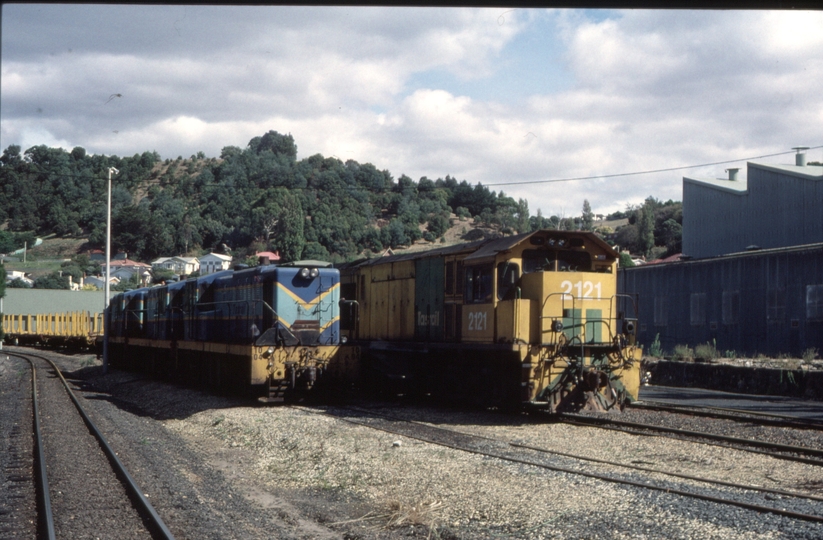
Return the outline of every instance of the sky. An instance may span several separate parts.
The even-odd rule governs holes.
[[[761,11],[603,10],[476,8],[3,4],[0,94],[0,146],[85,148],[88,153],[127,156],[155,150],[163,159],[202,153],[217,158],[225,146],[245,147],[251,139],[272,130],[295,137],[299,160],[315,154],[366,163],[412,179],[453,177],[527,200],[532,214],[577,216],[587,199],[595,213],[606,214],[642,203],[645,198],[682,200],[682,177],[723,178],[728,167],[739,167],[745,180],[745,161],[794,164],[792,147],[809,146],[808,161],[823,161],[823,12]]]

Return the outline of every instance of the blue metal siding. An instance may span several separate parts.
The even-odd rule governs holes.
[[[814,166],[800,167],[778,167],[749,163],[746,183],[747,191],[734,192],[734,186],[744,186],[732,181],[683,179],[683,253],[695,258],[704,258],[743,251],[752,244],[767,249],[823,242],[823,167]]]
[[[823,284],[823,245],[818,245],[741,254],[704,260],[644,266],[619,270],[621,292],[639,295],[639,323],[638,340],[648,348],[658,334],[663,350],[670,352],[678,345],[695,346],[702,343],[714,343],[720,352],[734,351],[739,355],[754,355],[759,353],[771,355],[788,354],[800,357],[806,349],[815,348],[823,352],[823,320],[808,319],[806,315],[806,289],[808,285]],[[706,293],[706,324],[692,326],[690,314],[691,293]],[[723,295],[737,291],[737,321],[726,325],[723,319]],[[655,325],[655,297],[666,297],[666,326]]]

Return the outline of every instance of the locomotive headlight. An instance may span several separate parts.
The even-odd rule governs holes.
[[[563,330],[563,322],[559,320],[554,320],[551,325],[552,331],[559,333]]]
[[[308,279],[310,276],[310,269],[308,268],[302,268],[300,271],[300,276],[304,279]]]
[[[566,240],[565,238],[561,238],[559,239],[558,239],[557,243],[559,247],[563,247],[565,246],[567,241]]]
[[[317,278],[319,275],[319,269],[317,268],[312,268],[310,271],[310,277],[313,278]]]

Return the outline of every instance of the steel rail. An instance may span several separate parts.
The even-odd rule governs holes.
[[[591,478],[617,484],[628,485],[727,505],[739,507],[759,512],[773,514],[811,522],[823,523],[823,516],[808,514],[741,501],[708,495],[698,494],[683,490],[636,481],[616,478],[606,475],[582,471],[565,467],[512,457],[502,454],[463,447],[458,445],[417,435],[411,435],[405,432],[372,425],[325,412],[326,414],[352,424],[377,430],[448,448],[459,451],[543,469]],[[497,440],[488,437],[472,435],[424,424],[420,424],[432,429],[490,440]],[[294,408],[314,413],[304,407],[292,406]],[[810,498],[802,495],[792,494],[791,496],[801,498]],[[364,411],[377,417],[382,415],[368,411]],[[401,421],[413,423],[417,422],[400,419]],[[750,489],[748,486],[739,489]],[[507,443],[514,447],[518,445]]]
[[[747,448],[706,440],[704,441],[694,441],[699,443],[726,449],[732,449],[745,452],[768,456],[777,459],[802,463],[818,466],[823,466],[823,460],[788,454],[756,449],[757,448]],[[665,436],[651,433],[648,430],[644,431],[590,423],[577,422],[573,420],[567,420],[563,423],[576,426],[593,427],[600,429],[615,431],[640,436]],[[676,437],[671,437],[676,440]]]
[[[38,504],[42,511],[42,524],[47,540],[55,540],[55,529],[51,504],[44,448],[42,437],[42,433],[39,416],[39,409],[37,396],[36,375],[36,367],[33,361],[28,358],[20,357],[24,359],[31,365],[32,381],[33,425],[34,431],[36,452],[35,459],[38,465],[36,469],[38,481]]]
[[[805,499],[823,502],[823,496],[814,495],[753,485],[743,484],[702,477],[636,465],[627,464],[572,454],[519,443],[507,443],[514,447],[527,449],[543,453],[548,453],[564,457],[630,469],[640,471],[654,473],[706,483],[719,485],[738,489],[755,491],[759,492]]]
[[[125,467],[100,431],[90,418],[69,386],[61,371],[52,360],[38,355],[14,353],[22,357],[28,356],[41,359],[49,363],[61,380],[65,388],[87,426],[100,444],[104,452],[108,457],[115,471],[123,482],[130,496],[135,500],[142,511],[149,516],[150,524],[161,537],[166,540],[175,540],[173,535]]]
[[[360,409],[353,407],[345,407],[351,410],[360,411],[376,416],[423,426],[430,429],[496,442],[502,442],[516,448],[522,448],[544,453],[548,453],[577,460],[603,464],[635,470],[660,474],[711,484],[721,485],[727,487],[806,499],[823,502],[823,496],[807,494],[792,491],[769,488],[761,486],[742,484],[684,474],[661,469],[657,469],[595,458],[533,446],[525,444],[505,441],[491,437],[449,429],[414,420],[405,419],[397,416]]]
[[[769,413],[740,409],[706,406],[687,406],[647,400],[640,402],[630,403],[629,408],[633,409],[671,412],[740,421],[752,421],[754,416],[760,424],[782,427],[805,428],[819,430],[823,429],[823,421],[794,416]]]
[[[768,449],[823,457],[823,450],[813,448],[789,445],[736,437],[720,435],[642,423],[592,417],[570,413],[558,413],[558,417],[564,421],[568,419],[578,423],[598,426],[609,425],[649,430],[727,442]],[[808,463],[823,465],[820,460],[813,460]]]

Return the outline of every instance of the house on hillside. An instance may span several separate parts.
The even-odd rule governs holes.
[[[210,253],[200,258],[200,274],[201,276],[229,269],[231,266],[232,256],[214,253]]]
[[[199,259],[195,257],[187,257],[175,256],[173,257],[161,257],[151,262],[151,268],[158,269],[170,270],[182,276],[189,275],[200,270],[201,263]]]
[[[274,252],[263,251],[265,252],[259,252],[254,255],[261,264],[265,261],[272,263],[279,261],[281,258],[278,251]]]
[[[32,287],[34,283],[33,280],[28,277],[29,275],[24,272],[13,270],[9,270],[11,271],[7,271],[6,278],[6,285],[17,279],[19,279],[30,287]]]
[[[102,291],[105,287],[105,280],[104,276],[89,276],[84,279],[84,285],[91,285]],[[110,287],[116,285],[120,282],[120,279],[114,276],[112,276],[110,280]]]
[[[119,278],[122,281],[132,280],[136,274],[142,283],[147,284],[151,282],[151,266],[147,264],[134,261],[127,259],[121,260],[114,260],[110,262],[111,276]],[[105,265],[102,272],[105,273]]]

